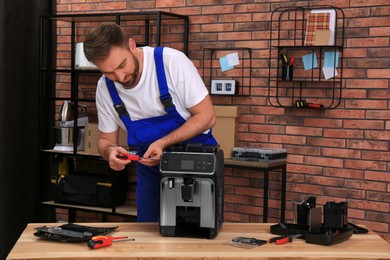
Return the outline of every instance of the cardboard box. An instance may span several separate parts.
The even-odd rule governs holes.
[[[238,114],[238,106],[214,106],[216,112],[217,120],[216,124],[213,128],[213,134],[216,139],[220,145],[221,148],[224,152],[224,158],[232,159],[232,151],[236,144],[236,136],[237,132],[236,130],[237,126]]]
[[[96,123],[87,123],[85,126],[84,151],[85,153],[90,154],[99,154],[97,147],[98,137],[99,137],[98,124]],[[119,135],[119,141],[118,145],[126,148],[128,147],[127,142],[127,132],[120,128]]]

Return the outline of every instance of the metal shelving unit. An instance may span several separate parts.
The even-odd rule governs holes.
[[[52,175],[56,174],[56,162],[59,157],[66,157],[70,163],[79,160],[103,160],[97,155],[87,154],[77,149],[78,131],[75,131],[72,151],[54,151],[55,141],[53,128],[58,120],[61,104],[66,100],[73,103],[75,107],[74,114],[74,129],[78,128],[78,109],[80,105],[87,106],[90,111],[96,111],[94,96],[87,95],[83,88],[87,87],[93,91],[101,74],[99,70],[84,70],[75,68],[75,61],[76,43],[83,41],[87,31],[101,23],[116,23],[122,26],[135,40],[139,46],[162,46],[173,47],[182,51],[187,55],[188,49],[189,20],[188,16],[159,11],[152,11],[148,12],[98,13],[88,14],[76,14],[44,15],[40,17],[39,74],[40,96],[40,133],[39,140],[40,146],[39,156],[40,162],[39,170],[40,174],[39,179],[41,193],[38,199],[38,203],[45,208],[65,208],[69,210],[69,220],[74,221],[75,211],[82,210],[103,213],[103,221],[108,214],[134,216],[134,209],[127,214],[113,206],[112,208],[104,208],[56,203],[53,202],[53,192],[50,187],[50,182]],[[108,175],[113,180],[117,172],[108,168],[102,173]],[[115,185],[113,184],[112,197],[115,198]],[[171,37],[163,37],[168,33]],[[122,174],[127,174],[126,169]]]
[[[269,82],[268,91],[268,100],[269,104],[276,107],[293,108],[308,108],[307,104],[316,104],[311,108],[327,108],[331,109],[336,108],[340,105],[341,99],[343,80],[343,57],[345,20],[343,11],[339,8],[331,6],[313,6],[311,7],[282,7],[275,9],[272,13],[271,17],[270,40],[269,70],[268,77]],[[305,37],[307,32],[308,14],[317,12],[330,12],[330,26],[333,22],[333,27],[330,31],[329,37],[333,37],[333,44],[327,44],[305,45]],[[333,77],[326,79],[324,77],[325,53],[333,53],[334,66],[330,72]],[[305,70],[302,56],[309,54],[311,58],[312,69]],[[294,57],[293,67],[283,65],[281,53],[285,54],[289,64]],[[291,74],[286,78],[287,67]]]

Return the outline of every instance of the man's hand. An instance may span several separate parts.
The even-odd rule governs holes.
[[[108,156],[108,160],[110,168],[117,171],[123,170],[126,166],[127,164],[131,163],[131,160],[125,160],[117,158],[117,155],[121,153],[126,154],[129,152],[124,149],[125,148],[119,147],[111,147],[109,150]]]
[[[123,148],[118,146],[118,130],[115,131],[110,133],[104,133],[100,131],[99,132],[98,149],[100,154],[103,158],[109,162],[109,165],[111,169],[118,171],[123,170],[127,164],[128,164],[132,161],[130,160],[122,160],[118,158],[117,157],[118,154],[123,153],[127,154],[128,152]]]
[[[159,158],[161,158],[164,148],[165,148],[163,143],[161,140],[157,140],[150,145],[145,153],[144,152],[143,159],[138,162],[146,166],[155,166],[159,165],[160,161]]]

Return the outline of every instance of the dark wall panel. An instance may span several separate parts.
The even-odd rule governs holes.
[[[0,238],[0,258],[4,260],[28,222],[33,222],[37,219],[38,167],[38,92],[38,67],[39,15],[51,12],[51,1],[2,0],[0,4],[0,140]]]

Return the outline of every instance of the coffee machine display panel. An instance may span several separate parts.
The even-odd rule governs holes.
[[[185,153],[187,154],[171,152],[173,153],[164,153],[162,157],[160,166],[162,172],[169,173],[176,173],[199,174],[212,175],[215,171],[215,157],[213,154],[197,153]]]

